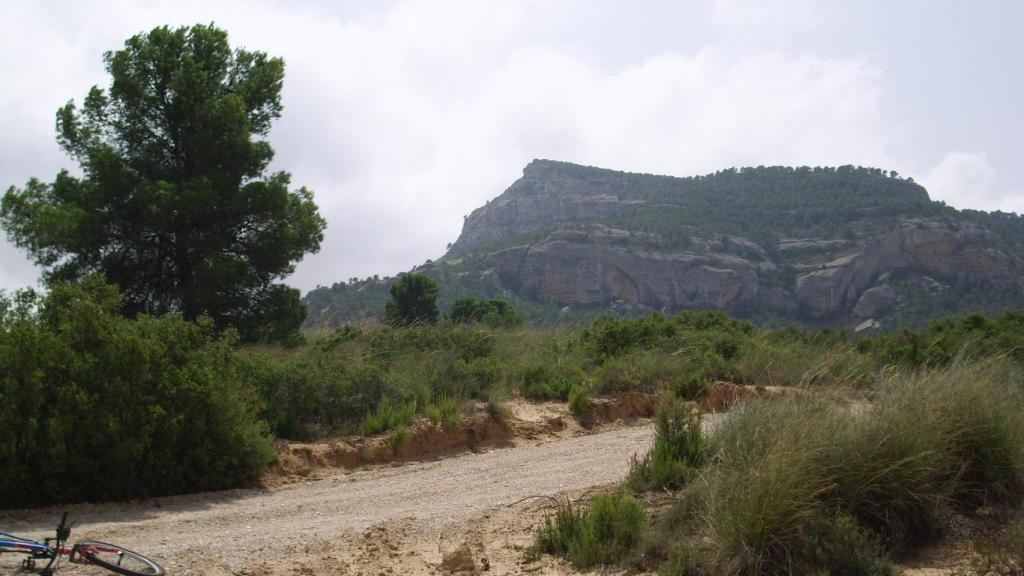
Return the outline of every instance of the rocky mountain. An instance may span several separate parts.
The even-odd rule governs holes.
[[[725,170],[705,176],[682,178],[628,173],[538,159],[502,194],[467,216],[461,235],[444,256],[418,268],[440,280],[442,295],[503,295],[527,307],[527,318],[575,311],[670,312],[686,308],[719,308],[756,320],[871,327],[915,324],[937,315],[975,310],[991,311],[1024,305],[1024,219],[1014,214],[961,211],[930,200],[924,188],[892,172],[862,167],[815,168],[763,167]],[[386,298],[387,279],[337,285],[310,293],[311,322],[334,324],[352,317],[359,302]]]

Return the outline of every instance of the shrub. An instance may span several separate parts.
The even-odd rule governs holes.
[[[242,485],[255,479],[273,457],[273,447],[264,425],[258,418],[256,396],[242,383],[232,335],[217,336],[210,321],[188,322],[177,316],[125,318],[120,315],[121,301],[116,288],[94,275],[76,284],[56,285],[44,299],[31,294],[20,294],[17,302],[0,302],[0,437],[7,439],[0,447],[0,506],[24,506],[81,501],[110,500],[219,489]]]
[[[819,460],[821,434],[828,433],[816,426],[819,422],[792,402],[742,404],[734,408],[714,438],[716,464],[707,470],[704,507],[707,511],[706,530],[714,544],[719,561],[731,572],[756,574],[783,573],[793,554],[791,548],[800,530],[815,518],[830,484]]]
[[[586,423],[589,417],[589,412],[591,404],[591,398],[589,388],[585,384],[577,383],[571,387],[568,397],[568,402],[571,412]]]
[[[395,366],[395,370],[407,370],[414,373],[420,378],[425,379],[430,391],[436,395],[444,395],[461,398],[481,398],[489,388],[500,382],[504,373],[504,366],[494,358],[487,357],[475,358],[467,361],[450,353],[432,355],[430,359],[414,358],[400,366]]]
[[[948,505],[971,511],[984,504],[1018,503],[1024,470],[1024,423],[1018,414],[1024,406],[1018,366],[974,364],[887,378],[875,402],[855,412],[819,401],[795,400],[745,404],[736,408],[714,438],[714,464],[706,474],[707,529],[722,561],[732,570],[762,573],[787,569],[807,545],[831,546],[829,554],[847,555],[851,565],[885,567],[866,542],[880,540],[896,550],[938,535]]]
[[[389,325],[399,327],[414,326],[420,324],[435,324],[438,319],[438,311],[436,303],[438,292],[438,288],[436,282],[426,274],[412,272],[400,274],[399,278],[390,288],[391,299],[385,305],[385,319]]]
[[[367,338],[372,353],[381,360],[388,360],[398,354],[407,354],[413,352],[429,352],[447,350],[466,361],[489,356],[493,354],[495,347],[494,338],[489,332],[478,327],[468,326],[438,327],[426,325],[418,325],[407,328],[399,328],[383,327],[368,333]]]
[[[673,327],[665,319],[662,315],[654,313],[644,317],[633,319],[616,319],[609,316],[598,318],[584,334],[584,341],[592,346],[599,360],[603,361],[625,353],[633,349],[650,347],[662,340],[671,337],[674,333]]]
[[[631,553],[639,542],[646,525],[646,514],[640,504],[631,496],[618,492],[594,496],[589,509],[578,508],[568,501],[560,505],[553,516],[546,516],[543,525],[535,534],[533,548],[534,552],[565,555],[576,569],[585,570],[598,565],[606,565],[620,561]]]
[[[352,324],[346,324],[334,330],[326,340],[325,344],[328,346],[332,346],[356,339],[363,335],[363,331],[359,326]]]
[[[397,454],[400,449],[410,438],[410,433],[405,425],[399,425],[387,436],[387,442],[393,453]]]
[[[480,322],[495,328],[509,328],[519,326],[522,322],[522,318],[511,304],[501,299],[495,299],[483,300],[472,297],[463,297],[454,302],[449,316],[452,324]]]
[[[488,390],[486,398],[487,400],[487,411],[490,416],[502,422],[510,416],[510,409],[508,405],[509,395],[508,389],[502,386],[495,386]]]
[[[243,355],[241,369],[242,378],[264,398],[262,414],[278,437],[291,439],[308,440],[331,434],[351,432],[366,415],[376,410],[383,399],[395,403],[403,401],[408,395],[408,390],[378,367],[372,365],[348,363],[337,357],[314,349],[307,353],[284,359],[275,359],[263,353],[250,353]]]
[[[794,559],[795,572],[807,574],[825,573],[838,576],[888,576],[894,573],[893,565],[884,552],[878,538],[861,527],[847,515],[821,517],[809,525],[800,536]]]
[[[544,364],[534,364],[524,368],[521,374],[520,391],[525,397],[544,400],[567,400],[573,386],[586,381],[586,376],[579,368],[572,366],[562,366],[554,367]]]
[[[384,396],[380,401],[375,411],[367,414],[360,425],[360,431],[365,436],[370,436],[381,432],[398,428],[402,426],[408,426],[412,424],[416,411],[416,402],[413,401],[397,405]]]
[[[705,573],[705,565],[707,561],[704,555],[704,551],[687,542],[681,542],[674,545],[669,549],[667,558],[658,573],[662,576],[700,576]]]
[[[696,408],[677,399],[669,393],[663,396],[658,408],[655,427],[655,435],[651,450],[642,460],[633,456],[627,483],[633,490],[670,489],[678,489],[693,478],[695,471],[703,465],[706,453],[700,416]]]
[[[453,398],[445,395],[440,395],[432,404],[428,405],[425,412],[431,423],[445,427],[451,428],[458,427],[461,423],[461,403]]]
[[[586,516],[586,511],[573,503],[568,498],[563,502],[558,504],[553,514],[545,514],[542,525],[534,532],[534,540],[530,550],[531,553],[545,553],[555,555],[567,555],[571,544],[579,539]]]

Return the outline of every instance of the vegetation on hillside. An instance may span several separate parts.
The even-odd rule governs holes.
[[[531,294],[509,291],[514,285],[491,274],[488,256],[496,251],[538,242],[555,230],[599,231],[614,228],[628,233],[591,241],[609,243],[612,248],[639,254],[685,252],[699,255],[712,251],[745,258],[759,265],[758,278],[761,285],[790,293],[795,289],[797,275],[845,255],[864,242],[890,232],[903,220],[927,218],[953,222],[971,222],[991,231],[992,246],[1012,254],[1024,255],[1024,219],[1014,214],[960,211],[929,199],[924,188],[889,171],[860,167],[760,167],[722,170],[709,175],[683,178],[628,173],[550,161],[537,161],[526,170],[536,172],[516,182],[496,201],[524,199],[550,192],[543,186],[547,177],[574,195],[584,186],[596,197],[614,197],[620,202],[614,210],[600,217],[567,211],[557,216],[543,212],[534,219],[522,215],[506,226],[489,226],[483,240],[465,233],[444,258],[416,267],[438,284],[440,308],[449,309],[458,297],[499,298],[514,303],[528,323],[585,323],[604,312],[630,317],[650,311],[616,302],[604,303],[596,309],[563,308],[535,300]],[[886,328],[918,328],[939,316],[977,312],[995,314],[1024,304],[1018,286],[926,277],[908,270],[895,273],[891,283],[901,297],[899,307],[885,320]],[[318,287],[304,297],[311,310],[307,326],[334,327],[364,318],[381,318],[392,278],[371,278]],[[757,306],[731,312],[767,326],[813,320],[796,312]]]

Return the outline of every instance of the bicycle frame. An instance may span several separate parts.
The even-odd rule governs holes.
[[[0,531],[0,554],[15,553],[27,556],[22,563],[22,570],[38,572],[41,576],[54,576],[54,568],[61,556],[66,556],[70,563],[92,565],[120,574],[157,575],[163,576],[164,571],[158,564],[142,555],[114,544],[89,540],[80,540],[70,547],[65,545],[70,538],[71,527],[67,522],[67,514],[65,511],[56,530],[56,537],[44,539],[42,542],[7,532]],[[124,558],[143,564],[144,571],[134,568],[125,568],[120,564]],[[37,567],[36,561],[46,566]]]
[[[14,549],[9,551],[23,552],[27,551],[31,553],[45,554],[53,550],[45,544],[38,541],[17,536],[16,535],[0,531],[0,552],[4,552],[3,548]]]

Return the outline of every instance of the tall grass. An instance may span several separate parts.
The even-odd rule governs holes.
[[[781,573],[822,561],[807,551],[832,546],[845,550],[857,546],[858,566],[885,566],[880,551],[872,552],[878,540],[895,552],[938,535],[944,511],[951,509],[973,510],[982,505],[1017,502],[1024,477],[1024,406],[1019,369],[1002,364],[985,363],[890,377],[883,382],[875,402],[858,410],[814,400],[793,400],[745,405],[737,408],[714,438],[714,464],[706,472],[705,531],[715,546],[721,568],[734,573]]]
[[[646,513],[640,504],[631,496],[622,492],[596,495],[591,502],[589,508],[580,507],[567,500],[558,506],[554,513],[545,517],[543,525],[534,535],[533,552],[565,555],[576,569],[584,570],[600,565],[610,564],[620,561],[632,553],[641,538],[646,526]]]
[[[696,472],[702,465],[707,454],[699,411],[691,404],[677,399],[670,393],[665,393],[660,401],[656,416],[655,434],[650,451],[641,459],[633,456],[626,485],[635,490],[668,489],[678,489],[694,478]]]
[[[375,411],[367,414],[360,425],[360,430],[363,435],[368,436],[390,430],[408,426],[412,424],[416,411],[416,401],[399,404],[394,403],[386,398],[382,398]]]
[[[458,400],[452,397],[445,395],[440,395],[434,402],[427,406],[425,412],[427,417],[431,423],[444,427],[451,428],[457,427],[461,422],[462,403]]]

